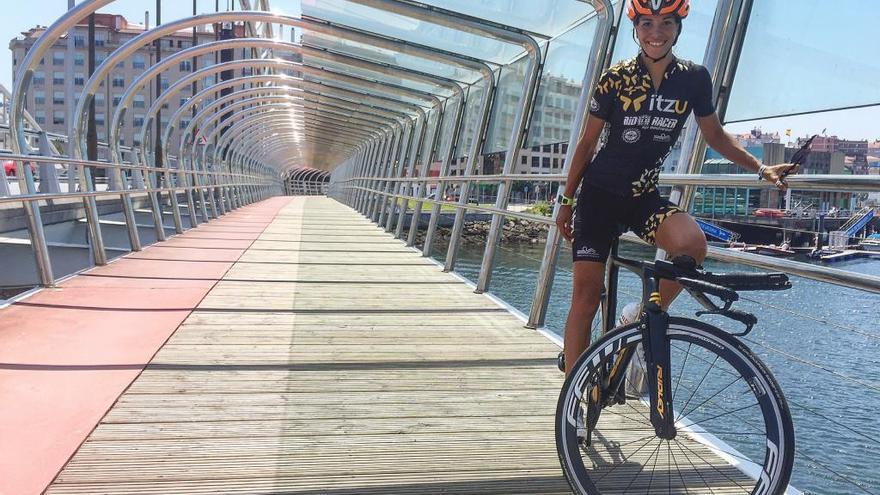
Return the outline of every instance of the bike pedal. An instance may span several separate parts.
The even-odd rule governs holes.
[[[560,351],[557,357],[557,366],[560,371],[563,372],[565,371],[565,362],[564,351]]]

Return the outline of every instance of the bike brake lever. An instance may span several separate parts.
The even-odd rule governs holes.
[[[743,332],[730,334],[739,337],[747,335],[752,329],[757,322],[757,317],[749,313],[733,309],[721,309],[717,310],[697,311],[695,315],[699,316],[715,314],[730,318],[743,324],[747,327]]]

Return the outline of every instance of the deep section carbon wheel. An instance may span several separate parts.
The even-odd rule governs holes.
[[[656,378],[644,373],[641,347],[642,335],[637,323],[616,329],[597,341],[581,356],[564,384],[557,407],[556,426],[557,448],[564,474],[576,494],[710,493],[763,495],[784,493],[790,477],[794,453],[794,434],[788,406],[777,384],[761,361],[743,344],[725,332],[699,321],[674,317],[669,320],[668,337],[672,359],[670,373],[677,435],[669,440],[658,438],[650,421],[646,380]],[[635,354],[624,382],[626,401],[608,400],[603,408],[595,408],[596,385],[614,364],[614,359],[623,348]]]

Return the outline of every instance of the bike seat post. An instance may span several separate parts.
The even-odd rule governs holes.
[[[619,240],[615,239],[612,243],[608,261],[606,264],[605,283],[606,290],[602,310],[602,335],[608,332],[616,325],[617,301],[617,296],[619,277],[619,267],[615,261],[618,255],[619,244]]]

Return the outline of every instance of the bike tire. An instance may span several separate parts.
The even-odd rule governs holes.
[[[642,340],[638,322],[612,330],[589,347],[574,365],[561,390],[556,413],[556,444],[562,470],[574,493],[585,495],[606,495],[614,493],[741,493],[756,495],[784,494],[788,486],[794,458],[794,433],[789,408],[779,386],[765,365],[740,340],[715,327],[693,319],[670,317],[668,334],[671,348],[683,361],[677,370],[674,364],[669,377],[680,374],[673,384],[673,395],[682,407],[681,393],[690,395],[681,410],[676,409],[677,427],[681,433],[671,441],[658,439],[653,432],[630,426],[640,422],[650,427],[646,398],[626,400],[628,405],[615,404],[602,409],[591,435],[602,439],[585,447],[578,439],[578,418],[583,418],[585,389],[611,357],[626,346],[635,349]],[[755,404],[716,416],[706,412],[707,406],[717,399],[721,412],[730,407],[728,395],[748,403],[750,394]],[[690,404],[703,383],[722,390],[695,406]],[[694,360],[693,370],[708,369],[699,383],[692,376],[685,377],[689,358]],[[749,424],[740,432],[738,423],[730,432],[724,422],[731,419],[746,420]],[[706,378],[716,366],[723,381]],[[581,422],[582,434],[589,418],[584,418]],[[661,461],[665,441],[666,463]],[[722,388],[726,380],[735,380]],[[653,448],[655,454],[644,455]]]

